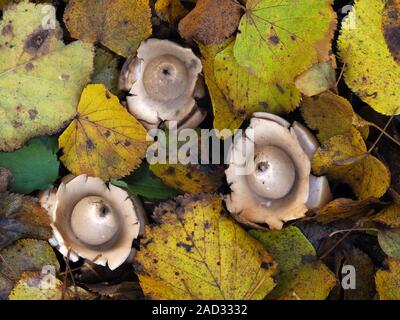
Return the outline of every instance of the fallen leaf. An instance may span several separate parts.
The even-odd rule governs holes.
[[[149,0],[137,0],[133,1],[127,0],[116,0],[112,1],[106,0],[70,0],[66,8],[64,15],[64,21],[72,37],[91,43],[95,43],[99,42],[111,50],[120,55],[127,58],[135,53],[141,42],[152,35],[151,14]]]
[[[213,165],[185,165],[177,163],[179,164],[154,164],[150,165],[150,170],[168,186],[182,192],[194,195],[201,193],[211,193],[216,191],[222,185],[224,178],[224,172],[222,167]]]
[[[379,232],[378,233],[378,241],[380,246],[385,253],[387,255],[390,257],[395,258],[400,260],[400,229],[396,229],[380,228]]]
[[[20,279],[12,290],[8,298],[10,300],[61,300],[62,298],[63,283],[59,280],[53,275],[47,275],[48,280],[54,284],[50,286],[46,286],[43,282],[42,276],[40,272],[24,272]]]
[[[138,169],[134,173],[120,181],[112,180],[112,184],[125,189],[130,193],[135,195],[139,195],[144,197],[148,199],[159,200],[163,200],[174,197],[178,195],[178,191],[175,190],[165,185],[160,178],[156,177],[149,169],[148,165],[143,165]]]
[[[37,199],[25,196],[5,193],[0,193],[0,250],[4,248],[20,238],[32,238],[46,240],[50,238],[52,234],[50,223],[50,219],[46,210],[41,207]]]
[[[295,83],[296,88],[304,95],[310,97],[315,96],[324,92],[330,89],[336,88],[336,66],[333,66],[332,61],[325,61],[314,65],[308,70],[296,78]]]
[[[123,283],[113,285],[108,283],[93,284],[85,285],[90,291],[100,295],[104,298],[108,299],[119,300],[143,300],[143,295],[140,287],[138,283],[130,282],[121,282]]]
[[[9,169],[13,178],[10,184],[10,190],[20,193],[28,194],[36,190],[44,190],[50,188],[50,187],[58,177],[59,171],[59,162],[56,154],[58,150],[57,140],[52,138],[35,138],[27,143],[25,146],[18,150],[11,153],[0,152],[0,166]]]
[[[326,92],[314,97],[304,97],[301,107],[302,114],[307,124],[311,129],[318,130],[318,138],[321,143],[335,136],[348,133],[352,128],[354,126],[358,128],[368,127],[368,123],[363,121],[354,111],[350,103],[346,99],[331,92]]]
[[[378,213],[373,219],[374,222],[377,222],[387,226],[387,227],[394,228],[400,228],[400,207],[398,204],[394,204],[389,206]]]
[[[325,224],[330,223],[337,220],[344,219],[351,219],[355,220],[367,215],[382,204],[378,199],[374,198],[367,198],[363,200],[355,200],[343,198],[339,198],[332,201],[327,204],[321,208],[312,211],[313,215],[311,219]]]
[[[379,160],[375,157],[367,153],[367,149],[360,132],[353,128],[350,132],[346,134],[335,136],[326,141],[316,152],[313,157],[312,164],[313,171],[318,175],[326,175],[331,179],[343,182],[351,186],[355,193],[361,200],[371,197],[379,198],[385,194],[390,185],[390,173],[386,166]]]
[[[177,300],[190,299],[222,300],[226,299],[239,300],[256,300],[263,299],[274,287],[273,275],[276,269],[276,265],[267,251],[254,239],[247,234],[243,229],[224,213],[221,197],[216,196],[203,195],[191,197],[178,197],[175,202],[165,203],[154,212],[157,225],[147,227],[145,238],[141,242],[141,247],[136,257],[136,271],[139,276],[140,283],[145,295],[155,299],[173,299]]]
[[[249,117],[256,112],[265,112],[279,114],[288,113],[294,110],[299,104],[301,100],[301,94],[293,84],[287,85],[281,85],[278,83],[266,83],[254,75],[248,72],[246,68],[242,67],[237,63],[233,54],[234,42],[233,42],[215,56],[214,72],[217,85],[227,99],[233,111],[239,115]]]
[[[387,270],[380,270],[377,272],[375,277],[376,285],[380,301],[381,300],[400,300],[400,261],[389,257],[388,261],[389,269]]]
[[[43,9],[45,5],[37,5],[27,2],[22,2],[17,5],[10,6],[4,12],[0,27],[0,126],[1,130],[0,141],[0,151],[11,151],[20,147],[32,137],[55,133],[65,126],[74,115],[81,91],[90,78],[93,61],[93,49],[91,45],[87,45],[78,41],[65,46],[62,41],[62,31],[57,21],[55,29],[43,29]]]
[[[146,137],[147,133],[143,126],[120,104],[118,98],[107,91],[103,84],[88,85],[83,92],[77,110],[78,114],[69,126],[59,138],[59,145],[64,153],[61,160],[68,169],[76,176],[83,174],[100,178],[107,182],[110,178],[117,179],[127,175],[139,166],[145,156],[147,144]]]
[[[96,48],[94,60],[94,71],[91,82],[97,84],[104,84],[110,92],[114,94],[118,94],[118,90],[119,72],[118,64],[119,62],[116,56],[101,48]]]
[[[155,10],[158,17],[163,20],[173,24],[177,22],[186,15],[188,11],[186,9],[182,4],[180,0],[158,0],[155,4]]]
[[[240,6],[234,0],[199,0],[196,2],[196,6],[179,24],[179,31],[181,36],[185,39],[194,39],[205,45],[220,44],[227,40],[237,29],[242,13]]]
[[[10,290],[21,277],[25,271],[37,271],[39,272],[52,270],[54,273],[58,272],[60,267],[55,254],[51,246],[47,242],[38,240],[28,239],[18,241],[14,244],[0,251],[0,282],[8,281],[8,286],[9,290],[3,292],[5,295],[0,296],[0,300],[6,298],[10,292]]]
[[[5,192],[7,191],[9,184],[10,183],[12,179],[12,175],[10,171],[8,169],[0,167],[0,193]]]
[[[262,79],[266,82],[293,83],[294,79],[316,63],[328,60],[331,43],[336,26],[336,16],[332,8],[332,0],[313,0],[303,1],[283,0],[277,5],[275,0],[247,0],[246,5],[246,11],[241,21],[234,49],[234,55],[239,64]]]
[[[340,36],[338,42],[340,58],[346,65],[344,74],[344,78],[348,86],[365,102],[378,112],[388,115],[396,114],[400,113],[399,101],[400,97],[400,92],[398,89],[400,85],[400,67],[398,61],[396,61],[391,51],[398,47],[397,36],[393,36],[396,32],[396,28],[391,27],[391,23],[399,25],[395,13],[392,19],[388,18],[388,13],[398,11],[400,7],[399,1],[373,0],[356,0],[353,11],[356,27],[354,28],[343,28]],[[392,38],[388,35],[392,32]]]
[[[16,281],[20,279],[21,275],[25,271],[41,271],[44,266],[50,266],[54,267],[55,272],[58,272],[60,267],[56,256],[51,246],[46,241],[30,239],[23,239],[16,242],[16,243],[0,251],[1,255],[0,264],[0,273],[6,274],[8,278]]]
[[[240,127],[245,117],[235,114],[232,109],[223,93],[219,88],[216,82],[214,67],[214,61],[215,57],[229,42],[218,46],[217,45],[205,46],[199,43],[199,47],[202,55],[203,70],[207,87],[211,98],[214,116],[214,128],[220,131],[226,129],[230,130],[232,132]]]
[[[326,299],[330,291],[336,285],[336,279],[332,272],[316,257],[315,249],[303,234],[297,227],[289,227],[279,231],[266,232],[251,230],[250,234],[260,241],[278,264],[278,274],[276,278],[277,286],[267,297],[267,299],[276,300],[321,300]]]

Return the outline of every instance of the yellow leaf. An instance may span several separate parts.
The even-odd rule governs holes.
[[[62,298],[63,283],[59,280],[53,275],[49,274],[46,278],[50,281],[51,285],[46,286],[41,276],[40,272],[24,272],[21,277],[21,278],[11,292],[8,298],[10,300],[61,300]]]
[[[360,133],[356,129],[352,128],[351,132],[333,137],[325,142],[324,145],[317,150],[313,157],[312,163],[313,171],[318,175],[326,175],[330,178],[336,180],[349,184],[360,199],[366,199],[370,197],[374,197],[378,198],[384,195],[390,186],[390,173],[387,167],[379,160],[375,157],[367,153],[366,145]]]
[[[203,165],[165,164],[150,164],[150,170],[164,182],[168,186],[186,193],[194,195],[205,192],[211,193],[216,191],[223,184],[224,172],[222,167]]]
[[[262,245],[249,235],[224,212],[221,198],[217,196],[203,195],[191,197],[178,197],[175,202],[165,203],[155,211],[156,226],[147,227],[146,236],[141,243],[141,248],[136,257],[136,271],[139,276],[140,283],[145,295],[155,299],[174,299],[178,300],[189,299],[224,300],[226,299],[239,300],[251,299],[256,300],[262,299],[272,290],[275,285],[272,277],[277,266]]]
[[[365,102],[377,111],[383,114],[390,115],[400,113],[400,89],[400,66],[392,54],[390,49],[396,42],[397,36],[387,42],[385,37],[390,27],[386,18],[387,13],[399,11],[400,5],[398,1],[378,0],[356,0],[352,14],[355,24],[354,28],[344,26],[338,41],[341,58],[346,65],[344,74],[344,78],[348,86]],[[398,22],[396,15],[394,13],[394,23]]]
[[[389,270],[379,270],[376,274],[375,278],[376,286],[380,300],[400,300],[400,261],[393,258],[388,258]]]
[[[11,151],[20,147],[29,139],[36,136],[53,134],[64,128],[70,119],[74,116],[80,93],[89,80],[93,65],[93,46],[77,41],[65,46],[62,40],[62,30],[57,21],[52,29],[43,29],[43,23],[46,11],[50,15],[53,7],[49,5],[36,5],[25,1],[18,4],[14,4],[4,11],[3,18],[0,22],[0,150]]]
[[[88,42],[93,43],[99,42],[118,54],[127,58],[135,53],[141,42],[152,35],[151,14],[149,0],[115,0],[111,1],[107,0],[70,0],[64,14],[64,21],[72,37]]]
[[[374,215],[373,221],[380,223],[392,228],[400,228],[400,205],[396,204],[389,206],[380,212],[375,216]]]
[[[274,300],[280,299],[281,300],[322,300],[326,298],[336,282],[335,276],[322,262],[317,260],[315,249],[300,230],[296,227],[291,226],[279,231],[262,232],[251,229],[250,234],[260,241],[278,264],[278,274],[276,278],[277,285],[272,292],[268,295],[267,299]]]
[[[180,0],[157,0],[156,4],[155,5],[155,9],[156,13],[160,18],[161,19],[170,23],[175,23],[178,21],[187,14],[187,10],[185,8],[182,4]]]
[[[297,89],[304,95],[309,97],[314,96],[336,87],[336,63],[329,61],[324,62],[315,64],[308,70],[295,79],[295,84]]]
[[[347,100],[329,91],[328,91],[315,97],[305,97],[301,106],[302,114],[307,124],[311,129],[318,130],[318,137],[321,142],[323,142],[337,135],[348,133],[354,125],[359,128],[368,127],[367,121],[365,123],[359,116],[355,114],[351,105]]]
[[[238,115],[233,112],[226,98],[217,85],[214,70],[214,61],[215,57],[226,45],[226,43],[217,47],[217,45],[205,46],[199,43],[199,47],[202,55],[202,62],[205,79],[211,98],[214,115],[214,128],[218,130],[228,129],[232,131],[239,128],[244,120],[243,117]]]
[[[147,146],[146,137],[147,133],[143,126],[120,104],[118,98],[107,91],[103,84],[88,85],[83,92],[77,109],[78,115],[59,138],[59,145],[64,153],[61,160],[68,169],[75,175],[86,174],[90,176],[98,177],[106,181],[112,178],[117,179],[127,175],[133,170],[138,167],[145,155]]]
[[[215,79],[218,86],[227,99],[232,109],[236,114],[250,116],[255,112],[265,112],[279,114],[288,113],[292,111],[299,105],[301,98],[300,93],[293,84],[287,85],[283,85],[279,83],[266,83],[248,71],[237,63],[233,54],[234,43],[232,43],[216,55],[214,66]]]
[[[355,200],[343,198],[339,198],[332,201],[323,207],[313,211],[314,215],[316,215],[311,218],[321,223],[329,223],[341,219],[355,219],[359,218],[363,216],[367,216],[371,211],[377,207],[382,204],[378,199],[374,198],[368,198],[364,200]]]

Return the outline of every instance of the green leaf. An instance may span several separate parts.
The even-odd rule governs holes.
[[[400,259],[400,229],[383,229],[378,231],[378,238],[379,244],[384,252],[390,257],[397,258],[395,259]]]
[[[57,132],[67,124],[70,119],[74,117],[82,89],[89,80],[93,65],[93,46],[77,41],[65,46],[62,40],[62,29],[55,20],[55,28],[49,29],[43,29],[44,12],[52,12],[44,6],[52,6],[30,3],[25,1],[16,5],[10,6],[4,12],[0,27],[0,151],[12,151],[20,147],[31,138],[43,135],[49,135]]]
[[[292,112],[299,104],[301,99],[300,93],[293,84],[287,85],[281,85],[278,83],[267,83],[247,71],[246,68],[242,67],[237,63],[233,54],[234,42],[225,49],[216,55],[214,66],[215,78],[218,86],[225,96],[233,110],[236,114],[250,116],[255,112],[266,112],[279,114]]]
[[[293,83],[294,79],[315,64],[329,59],[329,53],[336,23],[335,14],[331,8],[332,0],[309,0],[305,1],[283,0],[278,2],[274,0],[248,0],[246,4],[246,12],[241,21],[234,50],[234,54],[239,64],[247,68],[251,72],[267,82]]]
[[[96,48],[95,52],[94,63],[94,72],[92,78],[92,83],[99,84],[104,84],[110,92],[114,94],[118,94],[118,83],[119,75],[118,62],[118,57],[101,48]]]
[[[253,230],[249,233],[260,241],[278,264],[278,275],[276,279],[277,286],[267,297],[267,299],[276,300],[321,300],[326,298],[336,283],[335,275],[317,258],[315,249],[303,234],[297,227],[289,227],[279,231],[264,232]]]
[[[149,169],[148,165],[144,164],[130,176],[125,178],[122,180],[112,180],[111,182],[116,186],[123,188],[132,194],[142,196],[148,199],[158,200],[162,200],[170,198],[177,196],[179,192],[165,185],[160,178],[156,177]]]
[[[24,147],[11,153],[0,152],[0,166],[9,169],[13,175],[13,179],[10,185],[11,190],[19,193],[28,194],[36,190],[44,190],[50,187],[58,177],[59,171],[59,163],[56,153],[58,149],[56,138],[35,138],[27,143]]]

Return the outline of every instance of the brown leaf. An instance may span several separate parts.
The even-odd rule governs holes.
[[[37,199],[20,195],[4,193],[0,193],[0,249],[4,248],[20,238],[25,238],[29,237],[37,239],[47,240],[52,234],[50,226],[50,220],[47,213],[40,205],[37,200]]]
[[[196,6],[179,24],[179,31],[181,36],[186,39],[195,39],[206,45],[219,44],[226,40],[235,32],[238,27],[241,16],[241,9],[239,5],[232,0],[198,0]]]

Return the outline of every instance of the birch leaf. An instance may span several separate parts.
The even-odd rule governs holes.
[[[149,37],[152,33],[151,16],[151,12],[149,4],[149,0],[137,0],[133,1],[127,0],[116,0],[112,1],[106,0],[70,0],[64,14],[64,21],[72,37],[91,43],[95,43],[99,42],[116,53],[127,58],[135,53],[141,42]]]
[[[221,198],[216,196],[205,195],[192,197],[178,197],[175,202],[165,203],[155,211],[156,225],[147,228],[145,237],[141,243],[141,248],[136,257],[136,271],[139,276],[140,283],[145,295],[155,299],[173,299],[177,300],[192,299],[220,300],[231,299],[245,300],[249,299],[256,300],[262,299],[272,290],[275,285],[272,277],[276,269],[276,265],[267,251],[254,239],[250,236],[224,212]]]
[[[349,184],[360,199],[366,199],[370,197],[374,197],[379,198],[385,194],[390,185],[390,173],[387,167],[379,160],[375,157],[367,153],[367,149],[364,141],[359,131],[353,128],[349,133],[336,136],[326,141],[316,152],[313,157],[312,163],[313,171],[318,175],[327,175],[329,178]]]
[[[400,260],[389,258],[388,260],[389,270],[379,270],[376,274],[375,278],[376,286],[380,300],[400,300]]]
[[[90,176],[98,177],[106,181],[110,179],[118,179],[128,174],[139,166],[145,156],[147,144],[146,137],[147,133],[143,126],[120,104],[118,98],[107,91],[103,84],[88,85],[83,92],[77,110],[78,114],[69,126],[59,138],[59,145],[64,153],[61,160],[68,169],[75,175],[86,174]]]
[[[336,24],[336,17],[332,7],[332,0],[309,0],[305,1],[289,0],[281,0],[277,4],[276,0],[247,0],[246,5],[246,12],[241,21],[234,51],[235,57],[240,65],[247,67],[249,71],[258,76],[266,82],[293,83],[294,79],[316,63],[328,60],[333,36]]]
[[[74,115],[81,91],[90,78],[93,61],[93,50],[91,45],[86,45],[78,41],[65,46],[62,40],[62,30],[57,22],[54,29],[43,29],[43,10],[46,5],[36,5],[25,1],[15,5],[9,6],[4,12],[2,21],[0,23],[0,150],[11,151],[20,147],[29,139],[36,136],[52,134],[63,128]]]
[[[398,58],[399,40],[399,25],[397,16],[400,10],[400,1],[376,0],[356,0],[353,13],[356,25],[355,28],[343,28],[340,36],[338,42],[341,58],[346,65],[344,74],[344,78],[348,86],[365,102],[378,112],[386,115],[399,114],[400,110],[399,102],[400,98],[400,67]]]
[[[214,66],[215,79],[218,86],[228,100],[229,103],[235,113],[249,117],[255,112],[265,112],[279,114],[288,113],[292,111],[299,105],[301,98],[301,94],[293,84],[287,85],[281,85],[280,82],[274,83],[267,83],[250,73],[236,62],[233,52],[234,46],[232,42],[228,47],[216,55]]]
[[[225,96],[218,86],[216,80],[214,68],[214,60],[218,52],[220,52],[228,44],[204,46],[199,42],[199,46],[202,56],[202,62],[205,79],[209,92],[211,98],[214,116],[214,128],[217,130],[227,129],[232,131],[240,127],[244,119],[244,117],[234,113]]]

